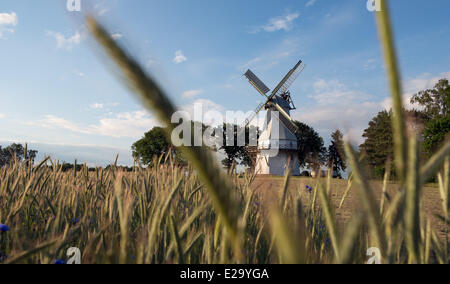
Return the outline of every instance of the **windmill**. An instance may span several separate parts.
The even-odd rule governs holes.
[[[288,73],[272,92],[268,95],[270,90],[250,69],[244,74],[252,86],[264,97],[266,101],[258,106],[249,118],[245,120],[245,130],[261,111],[267,110],[263,131],[258,141],[257,154],[255,165],[256,174],[263,175],[269,175],[284,176],[289,168],[292,175],[300,175],[300,171],[297,153],[298,149],[296,133],[298,132],[298,128],[290,115],[290,111],[296,109],[292,99],[289,89],[305,67],[301,59]]]

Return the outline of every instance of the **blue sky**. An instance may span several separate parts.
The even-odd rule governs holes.
[[[29,1],[21,0],[0,0],[0,146],[13,141],[29,143],[42,154],[49,154],[61,160],[71,161],[75,159],[97,165],[109,163],[119,152],[121,164],[131,164],[130,145],[158,123],[151,114],[145,111],[108,69],[95,44],[89,37],[83,24],[83,14],[90,11],[106,24],[112,35],[138,58],[149,72],[159,79],[179,107],[190,110],[195,102],[202,102],[205,109],[223,112],[230,110],[251,111],[263,100],[241,75],[250,68],[272,89],[300,58],[308,65],[291,89],[298,110],[292,113],[293,117],[316,128],[328,144],[331,132],[340,127],[354,142],[361,142],[362,131],[377,112],[390,106],[373,13],[366,10],[366,0],[280,0],[276,1],[242,0],[137,0],[81,1],[83,13],[66,11],[66,0]],[[422,89],[431,87],[440,77],[450,77],[450,22],[448,18],[449,0],[399,0],[390,2],[403,79],[405,98]]]

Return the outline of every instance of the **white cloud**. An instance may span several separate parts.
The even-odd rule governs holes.
[[[94,109],[97,110],[102,109],[104,108],[104,104],[100,103],[93,103],[95,104],[91,104],[89,107],[90,109]]]
[[[192,103],[188,105],[183,106],[182,109],[191,113],[193,113],[194,107],[194,105],[201,105],[203,109],[203,112],[214,111],[224,112],[224,108],[220,105],[210,100],[206,99],[197,99]]]
[[[73,123],[65,119],[52,115],[46,115],[42,120],[35,122],[30,122],[27,124],[31,125],[40,126],[46,128],[60,128],[72,131],[72,132],[76,132],[86,134],[90,134],[90,131],[86,128],[84,128]]]
[[[317,1],[318,0],[309,0],[305,5],[305,7],[310,7],[314,5]]]
[[[412,97],[419,92],[423,90],[431,89],[437,84],[439,80],[445,78],[450,80],[450,71],[441,73],[437,76],[433,76],[430,74],[426,73],[414,78],[407,80],[403,82],[403,86],[404,94],[403,93],[404,103],[405,107],[410,109],[419,107],[410,103]],[[392,109],[392,99],[389,97],[382,102],[383,107],[387,110]]]
[[[261,62],[262,58],[261,57],[258,57],[254,58],[250,60],[243,65],[242,66],[240,69],[245,69],[250,68],[250,67],[255,65],[257,63]]]
[[[18,23],[18,18],[16,13],[0,13],[0,25],[9,25],[16,26]]]
[[[361,143],[363,130],[367,128],[369,121],[382,109],[379,103],[375,102],[363,102],[361,103],[357,103],[349,104],[344,107],[338,107],[330,105],[326,106],[314,106],[307,109],[302,108],[293,112],[292,116],[297,120],[312,126],[320,133],[323,138],[327,139],[335,129],[341,129],[352,142]]]
[[[317,102],[310,107],[301,107],[292,113],[293,118],[312,126],[326,139],[330,136],[331,132],[336,129],[340,129],[346,133],[346,138],[355,143],[363,143],[362,133],[368,126],[369,121],[379,112],[384,109],[389,110],[392,105],[392,101],[390,97],[383,100],[374,100],[372,96],[363,92],[351,89],[347,86],[337,80],[328,80],[320,79],[313,83],[314,94],[309,97]],[[413,108],[409,101],[412,96],[419,91],[431,88],[442,78],[446,78],[450,79],[450,72],[446,72],[436,76],[425,74],[408,80],[403,83],[405,104],[406,108]]]
[[[127,112],[118,114],[114,117],[101,119],[97,125],[91,125],[90,127],[94,132],[101,135],[120,138],[121,137],[125,137],[138,138],[142,136],[146,132],[159,124],[147,111],[143,111]]]
[[[56,41],[58,50],[59,49],[63,49],[70,50],[75,46],[80,44],[82,40],[82,36],[80,32],[76,31],[74,35],[69,37],[66,37],[60,33],[55,32],[51,31],[46,31],[47,36],[53,37]]]
[[[263,27],[264,30],[268,32],[272,32],[280,30],[290,31],[293,27],[293,21],[299,17],[301,15],[298,13],[293,13],[285,16],[281,17],[274,18],[269,20],[269,24]]]
[[[277,44],[277,46],[259,54],[255,57],[237,67],[240,72],[245,72],[247,68],[256,69],[252,71],[261,72],[268,70],[284,61],[284,60],[289,59],[289,65],[292,64],[292,60],[298,60],[300,42],[298,38],[287,38]]]
[[[80,77],[84,77],[85,75],[86,74],[82,72],[77,70],[74,70],[73,73],[78,76]]]
[[[374,59],[368,59],[364,64],[363,69],[366,71],[372,70],[377,68],[377,61]]]
[[[225,109],[220,105],[210,100],[206,99],[197,99],[192,103],[188,105],[183,106],[180,110],[186,112],[190,115],[189,119],[196,121],[201,121],[206,124],[214,124],[218,118],[219,114],[224,118],[225,116]],[[219,122],[220,124],[224,122]]]
[[[138,110],[138,111],[115,113],[109,113],[104,117],[100,118],[96,123],[83,125],[54,115],[45,115],[43,119],[25,122],[26,125],[41,127],[51,129],[67,130],[71,132],[88,135],[103,136],[117,138],[129,138],[138,139],[146,132],[156,126],[162,125],[146,110]],[[195,120],[213,121],[219,112],[225,117],[225,111],[223,107],[207,99],[198,99],[192,103],[181,108],[181,110],[189,113],[190,119]],[[103,109],[111,104],[96,103],[89,106],[93,109]],[[196,107],[201,106],[203,115],[197,119],[199,112]]]
[[[353,90],[349,90],[345,85],[341,83],[337,80],[333,80],[327,81],[323,79],[318,79],[313,85],[315,93],[309,97],[314,100],[320,105],[325,105],[329,104],[338,105],[346,105],[350,103],[368,99],[369,95],[365,94],[362,92]]]
[[[110,7],[109,9],[107,1],[103,1],[100,3],[98,3],[94,5],[94,9],[95,13],[99,16],[103,16],[104,15],[110,11]]]
[[[0,119],[4,118],[5,116],[5,115],[0,113]]]
[[[188,60],[187,59],[184,55],[181,50],[179,50],[175,52],[175,56],[173,60],[173,61],[175,64],[179,64],[184,62]]]
[[[298,17],[299,19],[300,14],[296,12],[297,13],[291,13],[287,14],[284,16],[277,17],[269,19],[269,20],[268,24],[259,27],[253,28],[252,33],[257,33],[261,31],[272,32],[278,31],[280,30],[289,31],[293,28],[294,24],[294,22]]]
[[[116,102],[96,102],[91,104],[90,104],[87,109],[88,110],[102,110],[105,112],[103,113],[108,113],[108,115],[110,115],[115,114],[112,112],[112,108],[114,108],[118,106],[120,104]]]
[[[356,103],[347,105],[345,108],[335,107],[331,105],[323,107],[317,106],[309,108],[305,110],[300,109],[293,113],[294,116],[305,122],[317,125],[321,128],[336,128],[338,123],[345,127],[350,127],[356,125],[362,120],[365,126],[373,116],[375,114],[381,110],[380,104],[375,102],[364,102],[362,103]],[[336,124],[334,127],[329,127],[331,124]]]
[[[98,135],[119,138],[138,138],[142,136],[142,134],[159,124],[145,111],[136,111],[132,112],[126,112],[99,119],[98,123],[85,126],[69,121],[63,118],[52,115],[46,115],[43,120],[27,122],[27,124],[30,125],[54,129],[63,129],[78,133],[90,135]]]
[[[318,79],[313,83],[314,94],[309,96],[316,103],[308,107],[301,107],[291,114],[295,119],[305,123],[315,128],[323,138],[328,139],[331,134],[334,130],[339,129],[344,132],[349,140],[355,143],[361,143],[363,130],[367,128],[368,123],[378,112],[382,110],[382,106],[380,102],[371,100],[371,95],[359,91],[350,89],[344,84],[337,80],[330,80]]]
[[[200,95],[205,91],[201,90],[189,90],[184,92],[183,92],[182,96],[185,98],[192,98],[196,97]]]
[[[157,64],[159,63],[155,60],[151,58],[147,60],[146,64],[148,67],[152,67],[156,65]]]
[[[161,64],[158,59],[151,55],[147,55],[147,57],[145,59],[146,66],[149,68],[156,69],[161,69]]]
[[[109,13],[109,9],[107,8],[105,8],[100,10],[96,13],[100,16],[101,16],[107,13],[108,11]]]
[[[14,27],[18,25],[18,17],[16,13],[12,12],[13,13],[0,13],[0,39],[5,38],[5,35],[14,33]]]
[[[445,78],[450,79],[450,70],[449,72],[445,72],[440,74],[437,76],[433,77],[432,78],[430,74],[424,74],[412,79],[408,80],[404,83],[404,87],[405,95],[413,95],[418,92],[422,90],[424,90],[432,88],[437,84],[439,80]]]
[[[111,33],[111,36],[114,40],[118,40],[122,38],[123,38],[123,34],[117,33],[113,33],[112,35]]]

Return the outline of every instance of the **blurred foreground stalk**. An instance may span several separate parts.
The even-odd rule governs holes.
[[[158,117],[159,121],[167,126],[166,131],[166,135],[170,139],[174,128],[171,119],[176,109],[168,97],[162,89],[143,69],[138,62],[117,45],[108,32],[92,17],[87,17],[87,24],[95,38],[101,45],[119,68],[128,86],[138,97],[142,103]],[[186,158],[194,167],[209,191],[216,209],[221,216],[223,224],[226,226],[234,246],[235,253],[240,256],[241,252],[238,237],[239,236],[237,222],[240,210],[234,194],[233,187],[225,174],[217,163],[215,158],[211,152],[204,147],[188,147],[182,146],[180,149]]]

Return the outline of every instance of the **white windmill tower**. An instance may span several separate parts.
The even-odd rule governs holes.
[[[254,88],[262,95],[266,98],[266,102],[259,105],[251,117],[245,120],[245,127],[247,127],[260,112],[265,109],[267,113],[263,130],[258,142],[258,150],[255,170],[257,175],[267,175],[284,176],[289,168],[292,175],[299,176],[300,172],[298,157],[298,149],[296,133],[298,129],[290,115],[290,111],[296,109],[293,103],[289,89],[294,82],[305,67],[301,59],[288,73],[273,91],[268,95],[270,90],[250,69],[244,74]]]

